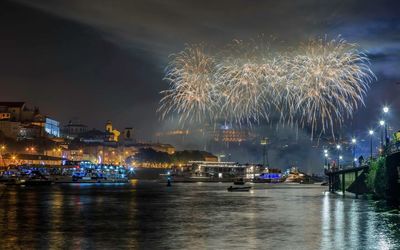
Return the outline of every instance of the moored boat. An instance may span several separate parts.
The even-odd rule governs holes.
[[[246,192],[250,190],[251,188],[250,186],[242,187],[237,187],[231,186],[226,189],[230,192]]]

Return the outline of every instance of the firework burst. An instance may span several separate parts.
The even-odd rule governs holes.
[[[319,131],[323,134],[329,127],[333,133],[334,126],[340,126],[346,118],[351,117],[354,111],[362,104],[369,85],[375,77],[369,67],[369,61],[365,54],[357,50],[357,46],[339,38],[333,40],[319,39],[310,41],[287,53],[271,52],[269,43],[258,40],[243,41],[235,40],[226,50],[214,56],[205,53],[204,46],[188,46],[181,52],[173,56],[167,68],[165,78],[170,84],[170,89],[162,92],[164,96],[161,102],[160,110],[163,118],[170,113],[177,113],[180,118],[180,122],[193,121],[197,122],[223,120],[230,122],[251,124],[262,119],[268,121],[271,116],[278,114],[280,122],[311,127],[312,137],[315,131]]]
[[[170,83],[170,89],[161,92],[164,96],[161,100],[161,105],[158,111],[162,112],[162,119],[168,114],[176,112],[179,116],[180,122],[202,122],[213,118],[215,114],[216,103],[217,97],[215,91],[214,73],[215,63],[213,57],[206,55],[203,45],[187,45],[183,51],[177,54],[172,55],[172,59],[166,69],[166,74],[164,79]]]

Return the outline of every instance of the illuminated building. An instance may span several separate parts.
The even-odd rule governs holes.
[[[60,137],[60,131],[59,122],[47,116],[41,115],[36,115],[33,122],[31,124],[38,126],[42,128],[42,136],[55,137]]]
[[[223,125],[219,127],[221,128],[215,130],[211,132],[213,136],[214,141],[218,142],[231,143],[241,143],[241,142],[250,140],[255,138],[255,135],[251,134],[249,130],[245,129],[236,129],[231,126],[225,125]]]
[[[4,164],[5,166],[14,165],[32,165],[61,166],[64,159],[60,157],[55,157],[46,155],[28,154],[4,154],[3,157]]]
[[[0,112],[0,120],[9,120],[11,118],[11,114],[7,112]]]
[[[30,139],[34,138],[47,136],[48,137],[59,137],[60,135],[59,122],[47,116],[41,115],[38,108],[31,109],[27,108],[25,102],[0,102],[0,130],[8,137],[16,139]]]
[[[106,125],[105,126],[105,130],[111,135],[108,139],[109,141],[113,141],[118,142],[120,134],[120,132],[118,130],[114,129],[113,128],[112,122],[111,121],[107,121]]]

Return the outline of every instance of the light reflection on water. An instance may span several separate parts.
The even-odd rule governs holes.
[[[231,193],[226,191],[227,183],[175,184],[170,189],[157,182],[135,182],[124,185],[54,185],[50,187],[9,187],[0,201],[0,248],[43,249],[212,249],[229,249],[233,248],[250,249],[395,249],[400,248],[400,215],[386,212],[379,212],[372,202],[360,199],[344,198],[324,193],[325,188],[314,185],[279,185],[255,184],[251,193]]]

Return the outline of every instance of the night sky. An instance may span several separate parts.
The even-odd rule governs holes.
[[[188,43],[204,42],[217,46],[228,42],[235,38],[255,37],[259,34],[273,35],[288,43],[297,43],[312,37],[322,37],[326,35],[332,39],[340,35],[346,40],[357,43],[368,52],[374,73],[379,77],[372,85],[366,100],[366,106],[357,113],[351,126],[361,129],[374,124],[378,118],[382,105],[387,104],[391,107],[393,117],[400,117],[400,96],[400,1],[318,1],[314,0],[294,1],[272,1],[225,0],[221,1],[153,0],[116,0],[110,1],[88,0],[42,0],[1,1],[0,6],[0,100],[9,101],[23,100],[40,107],[42,112],[50,115],[63,122],[76,118],[92,127],[102,127],[108,118],[118,127],[133,126],[143,138],[150,138],[153,133],[163,127],[155,112],[160,98],[159,92],[169,86],[162,79],[169,54],[179,51]]]

